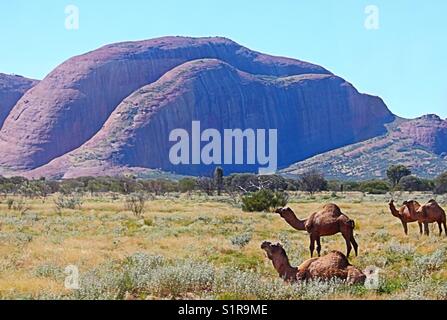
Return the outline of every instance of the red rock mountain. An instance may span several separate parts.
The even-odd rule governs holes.
[[[168,37],[145,41],[114,44],[69,60],[57,68],[36,86],[21,98],[6,120],[0,132],[0,166],[16,172],[34,169],[27,175],[62,177],[119,173],[128,169],[159,169],[186,174],[202,174],[210,171],[207,166],[173,166],[168,160],[170,130],[177,128],[189,129],[193,120],[200,120],[203,128],[230,129],[278,129],[278,158],[280,168],[321,153],[387,133],[385,125],[396,119],[380,98],[359,93],[352,85],[321,67],[297,60],[270,56],[251,51],[227,39],[219,38],[192,38]],[[252,167],[227,168],[226,172],[257,170]]]
[[[32,176],[74,177],[78,176],[112,174],[128,168],[154,168],[177,173],[198,175],[211,173],[213,166],[173,166],[169,160],[169,133],[178,127],[190,131],[192,121],[200,120],[202,128],[216,128],[222,133],[225,128],[255,128],[278,129],[278,152],[279,166],[285,167],[298,159],[305,159],[312,155],[382,134],[385,130],[384,124],[394,118],[379,98],[360,94],[346,81],[331,74],[309,74],[285,77],[266,77],[243,72],[220,60],[207,59],[188,62],[168,72],[156,82],[142,88],[123,101],[112,114],[101,130],[88,142],[78,149],[53,161],[47,165],[32,171]],[[256,171],[258,166],[224,166],[226,172],[241,172]]]
[[[440,155],[447,152],[447,120],[442,120],[438,115],[427,115],[414,120],[404,123],[398,128],[400,129],[401,137],[411,137],[414,139],[415,143],[427,148],[436,154]]]
[[[395,122],[389,125],[387,134],[321,154],[297,163],[282,171],[283,173],[294,175],[301,174],[311,169],[321,171],[329,178],[347,180],[361,180],[382,178],[386,176],[386,171],[390,165],[404,165],[411,169],[412,173],[420,177],[434,178],[447,170],[447,120],[443,120],[435,115],[427,115],[416,119],[410,120],[397,118]]]
[[[0,128],[1,128],[6,118],[19,99],[31,88],[38,83],[38,81],[15,75],[9,75],[0,73]]]
[[[23,170],[35,168],[82,145],[97,132],[122,100],[141,87],[155,81],[171,69],[191,60],[206,58],[214,58],[224,61],[245,72],[274,76],[285,76],[303,74],[330,74],[326,69],[315,65],[292,59],[274,57],[258,53],[247,49],[230,40],[222,38],[197,38],[167,37],[147,41],[122,43],[109,45],[92,52],[72,58],[58,67],[19,101],[5,122],[0,132],[0,150],[4,150],[0,162],[0,166]]]

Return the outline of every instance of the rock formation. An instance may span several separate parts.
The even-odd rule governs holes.
[[[390,165],[401,164],[411,168],[412,173],[420,177],[435,178],[441,173],[447,171],[447,120],[443,120],[435,115],[428,115],[416,119],[410,120],[398,118],[391,124],[387,125],[388,130],[386,134],[361,142],[327,152],[297,163],[282,171],[283,173],[296,175],[314,169],[323,172],[327,178],[347,180],[378,179],[386,177],[386,171]]]
[[[12,109],[19,99],[30,89],[38,83],[38,81],[15,75],[9,75],[0,73],[0,128],[1,128],[6,118],[9,114]]]
[[[31,91],[21,98],[5,122],[0,134],[1,166],[17,170],[26,170],[38,167],[80,146],[98,132],[115,109],[126,97],[143,86],[154,82],[170,70],[188,61],[205,58],[214,58],[225,62],[244,72],[273,76],[288,76],[304,74],[331,74],[322,67],[296,60],[269,56],[249,50],[228,39],[220,38],[198,38],[166,37],[144,41],[113,44],[68,60],[53,71]]]
[[[249,128],[278,129],[278,166],[284,167],[313,155],[382,134],[386,131],[384,124],[395,119],[380,98],[361,94],[351,85],[344,80],[329,73],[320,73],[289,76],[267,76],[245,72],[221,60],[213,59],[201,59],[185,63],[169,71],[156,81],[137,90],[117,106],[99,132],[80,148],[54,160],[47,165],[32,171],[29,176],[34,177],[47,176],[68,178],[77,176],[115,174],[127,168],[149,168],[185,174],[201,175],[210,173],[214,166],[198,165],[173,165],[169,160],[169,149],[173,144],[168,141],[171,130],[181,128],[190,131],[192,121],[201,121],[202,128],[216,128],[222,133],[224,129]],[[259,166],[223,166],[227,173],[241,171],[256,171]]]

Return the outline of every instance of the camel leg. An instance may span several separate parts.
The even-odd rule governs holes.
[[[430,234],[429,228],[429,224],[425,222],[424,224],[425,234],[427,236],[431,235]]]
[[[317,249],[318,257],[321,257],[321,247],[322,249],[321,245],[321,241],[320,237],[317,237],[316,242],[317,240]]]
[[[315,247],[315,243],[316,239],[315,236],[311,235],[310,238],[310,247],[309,247],[311,255],[311,258],[313,258],[313,255]]]
[[[440,233],[439,235],[442,236],[442,230],[443,232],[442,227],[442,222],[438,222],[438,225]]]
[[[423,227],[422,223],[418,222],[420,233],[420,235],[423,235]]]
[[[405,235],[408,235],[408,227],[406,222],[402,222],[403,227]],[[421,228],[422,228],[422,227],[420,224]],[[422,234],[422,231],[421,232]]]
[[[358,255],[358,245],[354,237],[354,235],[352,235],[350,240],[354,248],[354,250],[357,257]]]
[[[447,237],[447,226],[446,222],[443,222],[444,230],[444,231]]]
[[[351,250],[352,250],[351,241],[351,237],[347,236],[348,235],[343,235],[344,238],[346,243],[347,251],[347,257],[349,258]]]

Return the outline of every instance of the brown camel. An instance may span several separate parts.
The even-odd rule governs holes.
[[[297,230],[309,232],[310,238],[310,249],[311,257],[313,257],[315,246],[315,241],[317,244],[317,250],[318,256],[321,256],[321,242],[320,238],[324,236],[332,236],[340,232],[346,241],[347,251],[348,258],[353,246],[357,257],[358,253],[358,245],[354,237],[355,222],[342,213],[339,207],[334,204],[327,204],[322,210],[312,214],[308,219],[304,220],[298,219],[292,209],[288,208],[281,208],[274,211],[277,213],[291,226]]]
[[[282,279],[288,282],[306,281],[317,279],[322,280],[339,279],[344,280],[349,284],[364,284],[366,278],[365,274],[358,269],[349,264],[347,257],[342,252],[334,251],[323,257],[310,259],[306,261],[298,267],[292,267],[289,262],[288,256],[283,248],[280,244],[273,245],[269,242],[265,242],[260,246],[266,253],[268,257],[272,262],[274,267]]]
[[[446,217],[445,212],[439,204],[435,200],[431,200],[427,203],[422,206],[417,206],[417,201],[409,201],[403,202],[410,212],[418,217],[418,221],[424,225],[424,230],[426,235],[429,236],[430,233],[429,228],[429,224],[434,223],[438,223],[440,234],[441,237],[442,233],[442,226],[444,226],[444,230],[447,236]]]
[[[418,222],[419,226],[420,234],[423,234],[422,223],[417,220],[419,220],[415,212],[411,212],[406,205],[403,205],[398,211],[396,208],[394,203],[394,199],[389,202],[389,207],[392,215],[400,220],[404,229],[405,234],[408,235],[408,223]],[[414,203],[415,207],[419,208],[420,204],[416,201],[414,201]]]

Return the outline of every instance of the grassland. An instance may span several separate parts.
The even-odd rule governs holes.
[[[404,236],[400,222],[389,213],[387,203],[392,195],[372,196],[359,193],[305,195],[300,193],[292,195],[290,205],[302,219],[328,202],[338,203],[343,211],[357,221],[356,236],[360,246],[360,257],[351,257],[351,263],[363,269],[369,266],[381,267],[381,281],[378,290],[368,290],[363,287],[350,287],[338,282],[289,285],[280,280],[259,246],[263,240],[282,242],[288,252],[292,265],[297,265],[309,257],[307,233],[294,231],[275,214],[242,212],[237,201],[227,196],[207,197],[200,195],[170,195],[147,202],[144,217],[137,217],[125,209],[125,197],[113,195],[84,196],[82,209],[57,211],[52,198],[25,200],[29,209],[24,214],[8,209],[7,198],[0,198],[0,299],[7,299],[294,299],[447,299],[447,236],[439,237],[436,226],[430,237],[419,236],[417,224],[410,225],[410,236]],[[71,264],[80,270],[80,290],[65,290],[65,268]],[[323,238],[323,253],[332,250],[345,251],[344,239],[339,235]],[[399,203],[411,197],[425,202],[434,196],[429,194],[398,194],[393,196]],[[438,201],[446,208],[446,198],[438,197]]]

